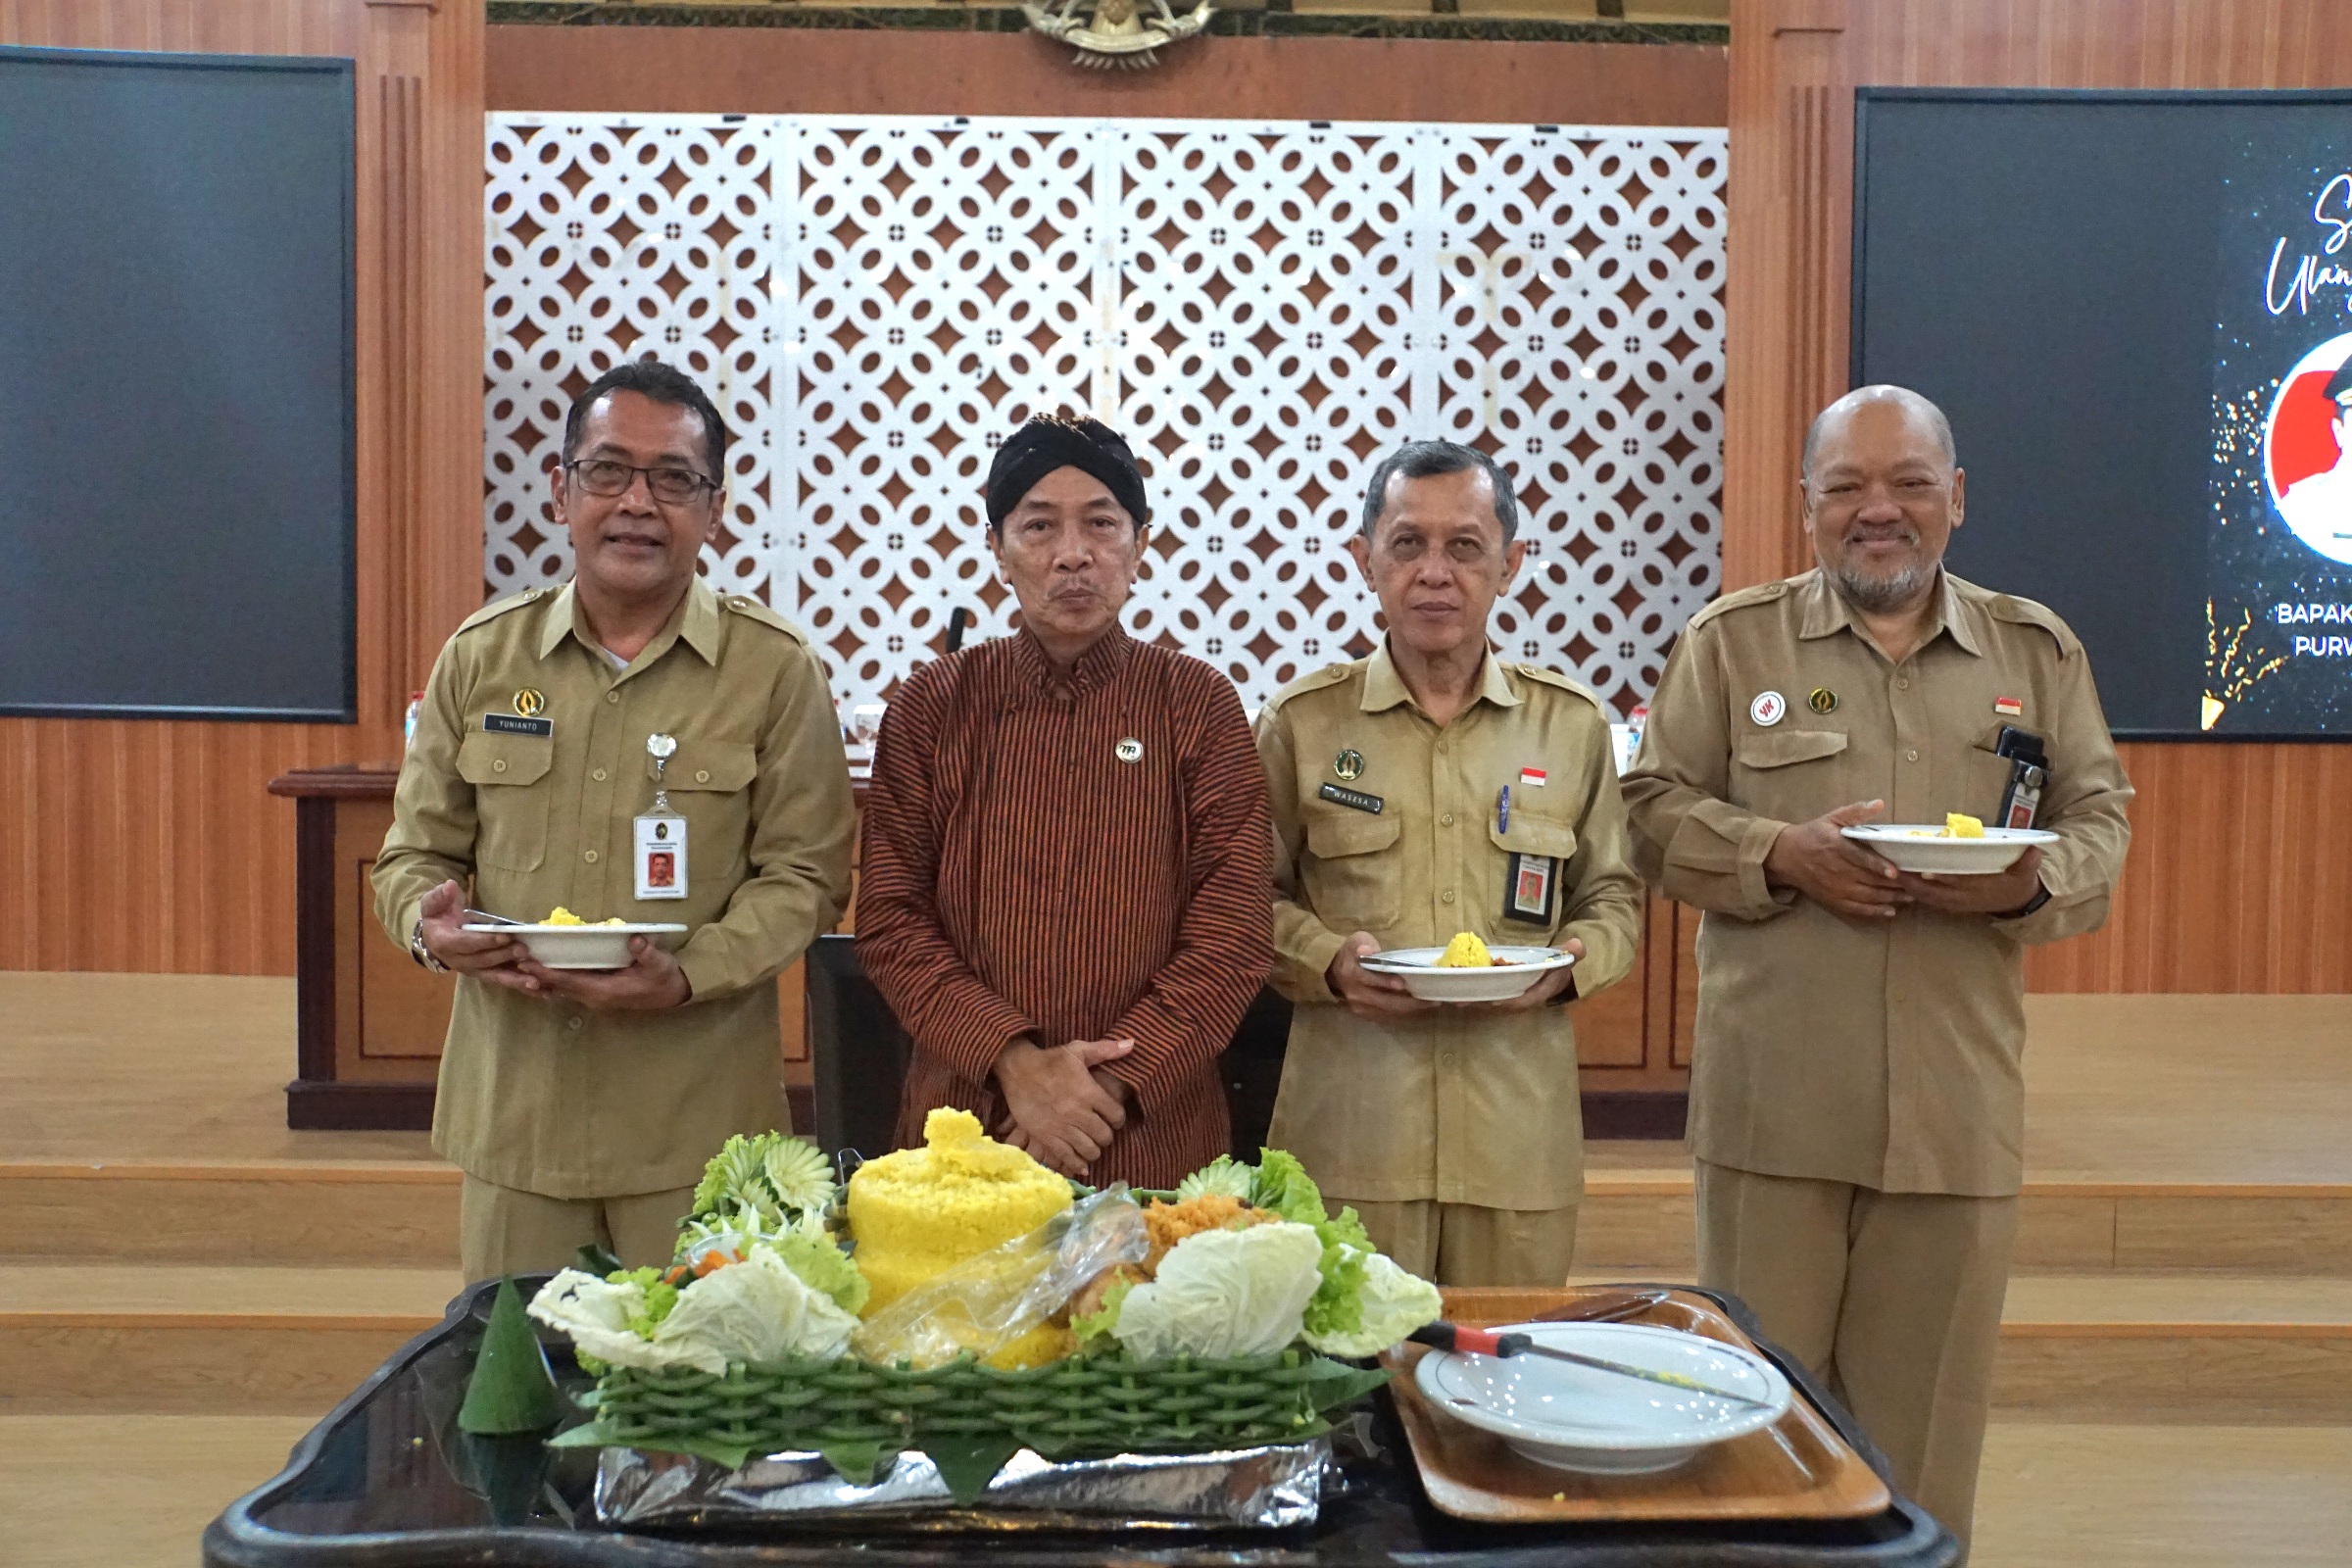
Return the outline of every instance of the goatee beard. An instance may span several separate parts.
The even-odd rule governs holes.
[[[1831,572],[1833,585],[1847,603],[1865,613],[1883,613],[1902,607],[1932,585],[1939,568],[1937,563],[1919,563],[1885,577],[1866,576],[1850,565],[1841,564]]]

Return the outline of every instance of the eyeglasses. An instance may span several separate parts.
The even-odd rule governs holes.
[[[609,498],[626,494],[637,474],[645,474],[648,490],[656,501],[674,506],[692,503],[707,489],[714,491],[720,487],[717,482],[690,469],[666,466],[644,467],[608,460],[584,460],[565,465],[583,490],[592,495]]]

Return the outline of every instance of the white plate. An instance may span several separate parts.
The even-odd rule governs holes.
[[[1843,837],[1862,842],[1902,870],[1959,875],[1993,874],[2006,869],[2031,846],[2056,843],[2059,835],[2041,830],[1985,827],[1984,839],[1942,838],[1942,823],[1931,824],[1872,824],[1842,828]]]
[[[1423,1000],[1455,1003],[1494,1002],[1514,999],[1532,987],[1544,973],[1573,965],[1576,957],[1549,947],[1492,946],[1490,956],[1510,960],[1501,967],[1440,968],[1435,962],[1446,951],[1441,947],[1391,950],[1369,955],[1358,961],[1367,969],[1403,978],[1410,994]]]
[[[654,936],[684,933],[690,928],[678,923],[649,923],[573,926],[569,925],[467,923],[462,928],[467,932],[511,935],[521,941],[532,958],[549,969],[607,970],[625,968],[630,961],[628,943],[630,936]]]
[[[1527,1332],[1540,1344],[1685,1376],[1766,1402],[1760,1407],[1529,1353],[1507,1358],[1449,1351],[1425,1353],[1415,1369],[1416,1384],[1435,1408],[1497,1436],[1518,1453],[1545,1467],[1603,1474],[1645,1474],[1673,1468],[1703,1447],[1768,1427],[1785,1415],[1794,1396],[1785,1375],[1760,1355],[1700,1336],[1644,1325],[1538,1322],[1498,1327],[1495,1332]]]

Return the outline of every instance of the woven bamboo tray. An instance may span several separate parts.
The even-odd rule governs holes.
[[[690,1370],[608,1369],[595,1394],[597,1435],[603,1442],[624,1446],[753,1452],[818,1451],[833,1454],[911,1448],[1028,1447],[1051,1459],[1099,1457],[1122,1453],[1190,1453],[1301,1441],[1329,1430],[1322,1412],[1361,1396],[1389,1376],[1290,1349],[1264,1358],[1140,1363],[1111,1358],[1071,1358],[1035,1369],[1004,1371],[962,1360],[926,1371],[844,1361],[804,1361],[715,1375]]]
[[[1711,1446],[1670,1472],[1639,1476],[1587,1475],[1541,1466],[1515,1452],[1499,1439],[1435,1410],[1417,1389],[1412,1369],[1426,1348],[1406,1344],[1383,1358],[1397,1374],[1391,1389],[1428,1495],[1438,1509],[1458,1518],[1496,1523],[1551,1523],[1573,1521],[1830,1519],[1873,1516],[1885,1511],[1892,1500],[1885,1483],[1799,1392],[1787,1415],[1770,1428]],[[1540,1319],[1596,1292],[1572,1290],[1449,1290],[1445,1293],[1447,1316],[1455,1321],[1480,1326]],[[1756,1347],[1711,1300],[1680,1291],[1631,1321],[1690,1332],[1751,1350]]]

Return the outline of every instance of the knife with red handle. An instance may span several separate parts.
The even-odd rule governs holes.
[[[1770,1401],[1720,1389],[1678,1373],[1647,1368],[1538,1344],[1531,1334],[1523,1332],[1498,1333],[1438,1321],[1411,1332],[1409,1340],[1441,1349],[1504,1358],[1530,1353],[1761,1408],[1770,1408]]]

